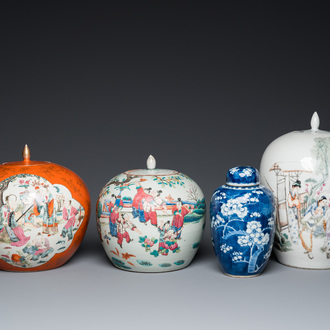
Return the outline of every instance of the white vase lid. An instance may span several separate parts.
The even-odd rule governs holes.
[[[146,163],[147,165],[147,169],[139,169],[131,170],[124,172],[127,174],[139,176],[164,176],[175,175],[179,174],[179,172],[174,170],[166,169],[157,169],[156,166],[156,160],[154,156],[150,155],[149,156]]]

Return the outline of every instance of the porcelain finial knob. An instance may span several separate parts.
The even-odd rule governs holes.
[[[156,168],[156,162],[155,158],[151,155],[150,154],[147,160],[147,168],[148,170],[152,170]]]
[[[27,144],[25,144],[22,154],[24,162],[25,161],[29,161],[30,159],[30,150]]]
[[[316,111],[315,111],[311,119],[311,127],[312,131],[317,131],[319,129],[320,121],[319,117]]]

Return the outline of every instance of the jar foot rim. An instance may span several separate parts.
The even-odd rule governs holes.
[[[224,272],[225,275],[230,277],[237,278],[251,278],[256,277],[262,274],[260,273],[252,275],[234,275],[227,273]]]

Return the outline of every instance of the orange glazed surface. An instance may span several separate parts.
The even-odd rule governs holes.
[[[0,270],[26,272],[47,270],[59,267],[66,263],[76,251],[81,243],[86,231],[90,215],[90,196],[87,187],[81,178],[72,171],[60,165],[49,162],[24,160],[24,161],[4,163],[0,166],[0,182],[12,176],[20,174],[33,174],[44,178],[52,184],[60,184],[67,187],[70,191],[73,198],[79,202],[83,207],[85,211],[85,215],[83,220],[77,231],[74,235],[71,245],[62,253],[57,253],[48,261],[44,264],[35,267],[29,268],[16,267],[0,259]]]

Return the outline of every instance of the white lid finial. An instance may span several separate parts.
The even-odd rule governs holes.
[[[155,158],[151,155],[150,154],[147,160],[147,168],[148,170],[152,170],[156,168],[156,162]]]
[[[311,119],[311,127],[312,131],[317,131],[319,129],[320,121],[319,117],[316,111],[315,111]]]

